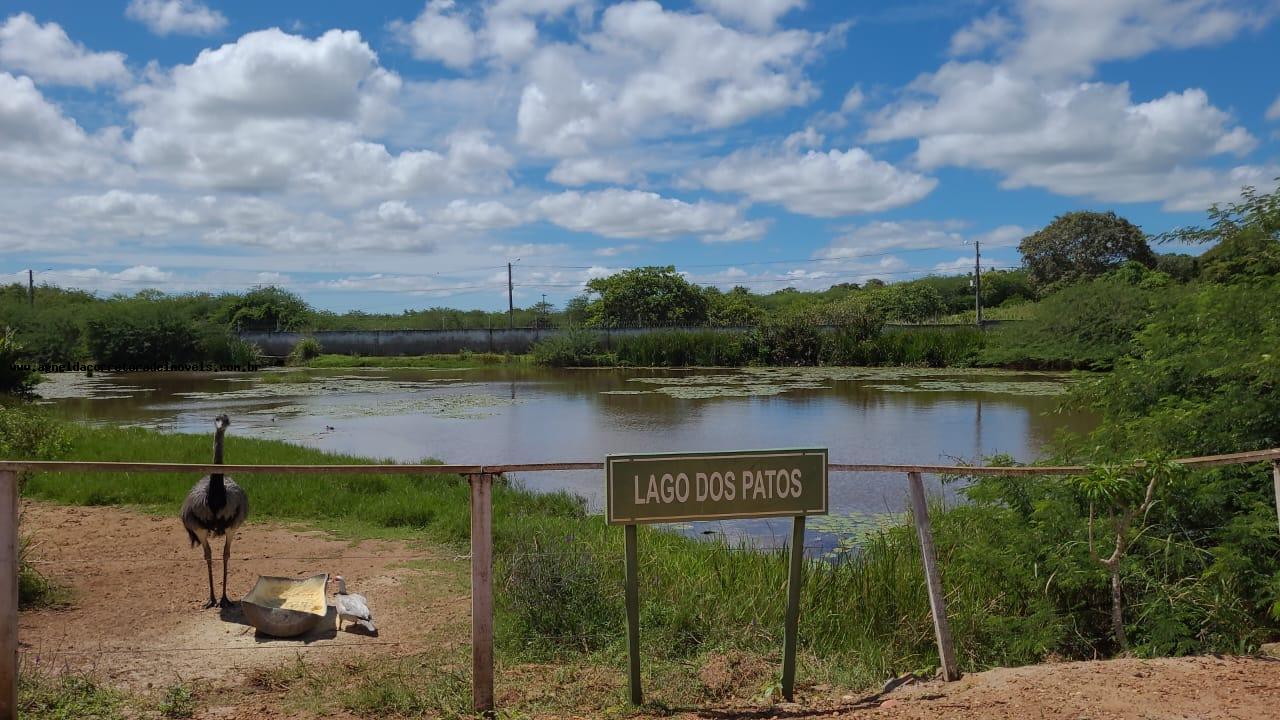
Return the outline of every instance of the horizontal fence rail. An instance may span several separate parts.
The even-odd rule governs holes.
[[[498,475],[519,472],[584,471],[604,469],[604,462],[587,462],[522,463],[486,465],[474,464],[303,464],[291,465],[122,462],[108,461],[0,461],[0,472],[38,471],[43,472],[173,472],[245,474],[264,473],[444,474],[469,476],[483,474]],[[1047,475],[1070,475],[1090,472],[1090,466],[1045,466],[1027,465],[1009,466],[828,463],[830,472],[891,472],[945,475],[1022,476]],[[1280,448],[1178,459],[1177,463],[1190,467],[1206,467],[1280,460]],[[1136,462],[1132,467],[1141,467],[1144,463]]]
[[[476,711],[490,715],[494,710],[493,673],[492,509],[492,480],[507,473],[604,470],[604,462],[555,462],[499,464],[393,464],[287,465],[86,461],[36,461],[0,460],[0,720],[9,720],[17,717],[18,627],[18,472],[192,473],[261,474],[400,474],[465,476],[471,487],[471,518],[473,705]],[[920,541],[928,591],[944,678],[950,680],[960,677],[946,615],[945,597],[920,475],[991,476],[1081,475],[1092,469],[1086,466],[1009,466],[828,463],[828,471],[847,473],[876,472],[902,473],[907,476],[915,525]],[[1270,462],[1280,519],[1280,448],[1179,459],[1174,462],[1193,468]],[[1128,467],[1139,468],[1144,464],[1138,461]]]

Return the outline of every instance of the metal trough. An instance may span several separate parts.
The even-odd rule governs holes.
[[[328,574],[320,574],[307,578],[295,578],[268,576],[260,576],[251,592],[241,600],[241,607],[247,620],[261,633],[278,637],[292,637],[304,634],[315,628],[326,616],[328,611],[326,593]]]

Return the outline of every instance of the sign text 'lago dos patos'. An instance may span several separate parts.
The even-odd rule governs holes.
[[[672,453],[609,455],[606,462],[608,521],[614,524],[627,524],[739,518],[825,514],[827,510],[827,451],[822,448],[731,452]]]
[[[624,525],[625,585],[630,697],[633,704],[643,704],[640,666],[638,524],[701,520],[789,516],[793,517],[785,615],[781,687],[784,698],[793,700],[803,558],[805,516],[827,513],[827,449],[782,449],[731,452],[671,453],[611,455],[606,458],[607,519],[610,523]]]

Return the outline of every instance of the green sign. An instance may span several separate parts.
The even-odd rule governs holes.
[[[652,523],[698,520],[827,514],[827,449],[789,449],[733,452],[672,453],[611,455],[606,458],[608,522],[614,524]]]

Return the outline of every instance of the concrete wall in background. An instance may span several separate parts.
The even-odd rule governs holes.
[[[241,339],[254,343],[268,356],[285,357],[302,338],[310,336],[320,342],[323,353],[370,356],[406,356],[443,353],[456,353],[463,350],[518,354],[527,352],[540,340],[567,332],[561,329],[497,328],[466,330],[412,330],[288,332],[243,331],[238,334]],[[628,328],[595,331],[602,334],[606,349],[613,338],[669,331],[673,329]],[[887,325],[885,331],[899,331],[915,329],[952,330],[973,327],[969,325]],[[689,331],[742,332],[750,328],[682,328]],[[983,326],[994,326],[1000,321],[986,321]]]

